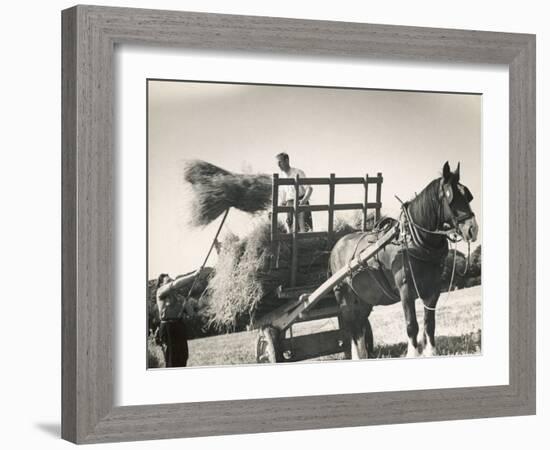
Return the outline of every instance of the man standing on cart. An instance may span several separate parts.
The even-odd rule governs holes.
[[[280,177],[289,178],[295,178],[297,174],[301,178],[306,178],[306,174],[303,170],[290,166],[289,155],[283,152],[276,156],[279,168],[281,171]],[[296,194],[295,186],[280,186],[279,206],[289,206],[293,207]],[[311,211],[307,211],[298,213],[298,232],[313,231],[312,215]],[[298,194],[299,205],[309,205],[309,200],[313,190],[310,185],[299,185]],[[292,232],[293,220],[293,213],[287,213],[286,223],[288,228],[288,233]]]

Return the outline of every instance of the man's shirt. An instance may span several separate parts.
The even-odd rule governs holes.
[[[290,186],[287,185],[279,187],[279,204],[282,205],[289,201],[294,200],[296,191],[295,186]],[[297,168],[291,167],[288,173],[281,172],[279,175],[280,178],[295,178],[298,174],[300,178],[304,178],[307,176],[303,170]],[[299,199],[305,195],[306,190],[309,186],[307,185],[299,185]]]

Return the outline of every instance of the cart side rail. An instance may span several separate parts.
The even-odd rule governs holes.
[[[337,177],[333,173],[327,178],[306,177],[300,178],[298,174],[295,178],[282,178],[277,174],[273,174],[271,224],[271,241],[274,248],[279,245],[282,240],[292,240],[292,249],[290,279],[290,286],[295,288],[298,268],[298,255],[299,251],[298,240],[316,237],[326,237],[329,248],[335,240],[334,221],[335,211],[358,210],[363,212],[362,227],[363,231],[367,231],[368,210],[375,210],[375,220],[379,220],[381,215],[381,191],[383,180],[382,173],[378,172],[376,176],[371,176],[367,174],[363,177]],[[329,198],[327,204],[305,205],[298,205],[298,195],[294,195],[294,206],[285,206],[279,205],[279,186],[294,186],[297,192],[302,185],[329,185]],[[298,214],[307,211],[315,212],[328,211],[328,224],[327,231],[317,232],[298,232]],[[337,185],[362,185],[364,189],[364,198],[362,203],[335,203],[335,193]],[[279,214],[293,214],[293,224],[291,233],[279,233]],[[369,201],[369,189],[371,185],[375,185],[375,202]]]

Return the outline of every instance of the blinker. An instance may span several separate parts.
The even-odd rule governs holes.
[[[470,191],[467,187],[459,183],[458,182],[457,186],[461,192],[464,196],[466,201],[469,203],[473,200],[473,196]]]

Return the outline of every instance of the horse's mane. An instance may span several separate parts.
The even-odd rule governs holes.
[[[409,210],[414,221],[425,228],[434,229],[437,225],[439,218],[439,201],[438,197],[439,183],[439,177],[428,184],[414,199],[409,202]]]

